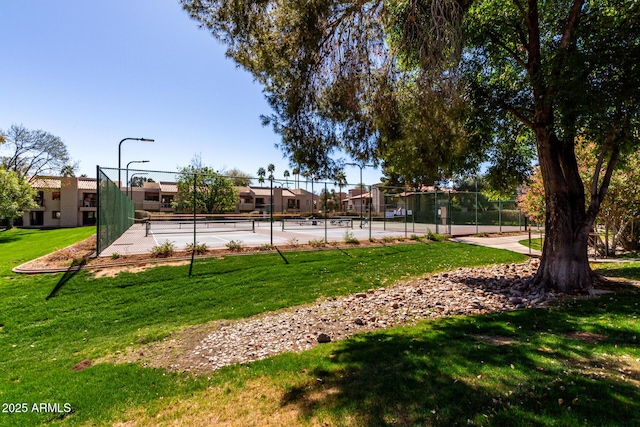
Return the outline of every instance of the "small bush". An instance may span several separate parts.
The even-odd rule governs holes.
[[[344,242],[348,244],[359,244],[360,242],[351,231],[347,230],[344,235]]]
[[[186,248],[187,252],[192,253],[192,252],[196,254],[205,254],[208,248],[207,247],[206,243],[200,243],[196,242],[195,244],[191,243],[186,245]]]
[[[429,230],[428,231],[426,235],[426,238],[431,241],[441,242],[445,240],[446,239],[443,235],[436,233],[434,233]]]
[[[299,246],[299,242],[297,238],[293,237],[287,241],[287,245],[292,246],[290,247],[295,247]]]
[[[413,234],[410,236],[410,240],[415,241],[417,241],[422,242],[423,238],[422,236],[419,236],[415,234]]]
[[[229,250],[237,252],[241,252],[243,249],[243,242],[239,240],[238,241],[232,240],[226,244],[226,246]]]
[[[315,248],[325,247],[327,244],[324,240],[318,239],[314,240],[311,240],[308,242],[310,246],[314,247]]]
[[[173,242],[166,240],[165,242],[159,245],[154,246],[151,250],[151,255],[155,257],[168,257],[172,255],[175,251],[175,246]]]
[[[389,236],[385,236],[381,239],[383,243],[391,243],[395,242],[396,239],[393,237]]]
[[[489,233],[487,232],[482,232],[480,233],[475,234],[472,236],[477,237],[489,237]]]
[[[111,254],[110,258],[113,260],[119,259],[120,258],[120,254],[116,252],[115,252]]]
[[[260,251],[269,251],[274,249],[275,248],[274,245],[268,244],[264,244],[258,247],[259,252]]]

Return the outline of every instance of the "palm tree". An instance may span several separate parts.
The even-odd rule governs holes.
[[[269,163],[267,167],[267,170],[269,173],[268,179],[272,180],[274,179],[274,175],[275,167],[273,163]]]
[[[305,190],[309,189],[308,188],[308,181],[310,176],[311,178],[311,173],[308,171],[306,171],[302,173],[302,175],[305,179]]]
[[[287,170],[286,169],[283,173],[283,175],[286,181],[286,185],[288,189],[289,184],[288,183],[288,179],[290,176],[290,172]]]
[[[264,180],[266,172],[264,168],[262,167],[260,167],[257,172],[258,178],[259,183],[264,183],[265,179]]]
[[[342,197],[341,195],[343,186],[347,185],[346,175],[343,171],[339,171],[334,177],[334,185],[338,185],[339,187],[339,196],[338,196],[340,200],[340,212],[342,212]]]
[[[298,167],[294,167],[292,170],[293,175],[296,176],[296,188],[299,188],[300,185],[299,182],[300,169]]]

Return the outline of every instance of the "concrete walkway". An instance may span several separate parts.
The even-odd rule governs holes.
[[[450,240],[462,243],[472,244],[508,250],[533,256],[540,257],[541,255],[541,251],[531,249],[518,243],[520,241],[528,238],[528,234],[518,234],[520,235],[515,235],[491,237],[477,237],[469,236],[453,238]],[[535,238],[539,238],[539,234],[536,234]]]

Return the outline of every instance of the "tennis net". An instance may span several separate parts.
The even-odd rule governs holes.
[[[154,219],[146,221],[146,236],[153,234],[170,234],[193,233],[195,228],[196,233],[242,232],[250,231],[255,233],[255,220],[251,219],[240,219],[224,220],[218,219],[214,220],[190,219]]]
[[[306,218],[288,218],[282,220],[282,231],[288,230],[320,227],[335,228],[353,228],[353,218],[333,218],[328,219]]]

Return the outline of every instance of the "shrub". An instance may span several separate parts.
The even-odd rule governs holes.
[[[260,251],[269,251],[274,249],[275,248],[274,245],[268,244],[264,244],[258,247],[259,252]]]
[[[410,240],[415,241],[420,241],[420,243],[423,239],[423,237],[421,236],[415,235],[417,234],[413,234],[410,236]]]
[[[111,254],[110,258],[113,260],[119,259],[120,258],[120,254],[116,252],[115,252]]]
[[[232,251],[241,252],[243,249],[243,242],[239,240],[238,241],[232,240],[226,244],[226,246],[227,248]]]
[[[347,230],[344,235],[344,242],[348,244],[357,244],[361,243],[359,241],[351,231]]]
[[[395,242],[396,239],[393,237],[389,236],[385,236],[381,239],[383,243],[391,243]]]
[[[327,244],[324,240],[318,239],[308,241],[309,245],[315,248],[325,247]]]
[[[175,246],[173,242],[166,240],[165,242],[159,245],[154,246],[151,250],[152,256],[157,257],[168,257],[172,255],[175,251]]]
[[[299,246],[299,242],[297,238],[293,237],[287,241],[287,245],[292,246],[290,247],[295,247]]]
[[[427,231],[426,237],[427,239],[432,241],[441,242],[445,240],[445,238],[443,235],[436,233],[434,233],[429,230]]]
[[[206,253],[207,249],[208,249],[206,243],[200,243],[196,242],[195,244],[193,243],[187,244],[186,247],[187,252],[191,253],[192,252],[196,254],[202,254]]]

